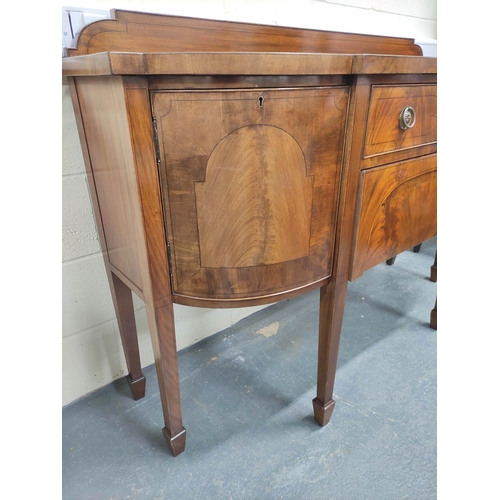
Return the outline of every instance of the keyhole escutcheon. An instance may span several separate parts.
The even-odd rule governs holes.
[[[258,99],[259,103],[259,107],[263,107],[263,103],[264,99],[261,95]]]

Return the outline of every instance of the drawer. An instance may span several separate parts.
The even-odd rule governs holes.
[[[358,198],[358,209],[356,217],[353,257],[350,279],[354,279],[370,268],[434,236],[437,231],[437,184],[436,155],[429,155],[415,159],[361,171]]]
[[[390,153],[433,143],[437,141],[437,85],[373,85],[371,90],[364,149],[364,158]],[[407,124],[399,123],[406,109]]]

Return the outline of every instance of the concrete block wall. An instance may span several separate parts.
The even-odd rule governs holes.
[[[63,134],[62,165],[63,175],[62,202],[63,262],[62,373],[62,404],[67,404],[117,379],[126,375],[126,366],[98,239],[68,86],[63,80],[62,93],[62,116]],[[424,42],[436,40],[436,0],[275,0],[148,0],[138,1],[118,0],[113,3],[83,0],[73,5],[76,9],[109,9],[114,8],[216,19],[339,31],[410,37]],[[175,305],[176,329],[178,348],[182,349],[237,322],[244,317],[256,311],[260,307],[226,310],[218,310],[191,308]],[[142,365],[146,366],[154,362],[144,306],[140,299],[135,298],[135,305]]]

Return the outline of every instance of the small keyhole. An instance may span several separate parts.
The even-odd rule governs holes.
[[[263,103],[264,99],[261,95],[258,99],[259,101],[259,107],[263,107]]]

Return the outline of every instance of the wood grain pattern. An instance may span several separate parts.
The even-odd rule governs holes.
[[[62,62],[63,76],[118,75],[209,75],[214,74],[237,75],[293,75],[392,74],[409,74],[413,73],[435,75],[437,59],[433,57],[372,56],[328,53],[279,52],[273,53],[242,52],[234,51],[200,52],[123,53],[110,51],[63,58]]]
[[[67,57],[62,60],[63,75],[69,76],[112,75],[210,75],[214,74],[235,75],[307,75],[378,74],[409,74],[414,73],[436,75],[436,58],[431,57],[373,56],[328,53],[280,52],[273,53],[247,52],[239,52],[234,48],[233,51],[199,52],[124,53],[110,51],[72,57]]]
[[[84,56],[86,57],[79,57],[71,58],[67,57],[62,59],[62,72],[63,76],[89,76],[110,75],[114,73],[113,71],[108,53],[100,53]]]
[[[311,225],[313,178],[307,174],[303,151],[291,135],[279,128],[268,125],[249,125],[238,129],[222,139],[216,146],[207,162],[205,183],[196,183],[195,191],[197,204],[201,267],[238,267],[263,266],[298,259],[309,256],[309,239]]]
[[[154,93],[153,106],[159,129],[165,182],[166,204],[169,208],[168,232],[171,236],[174,292],[179,295],[215,299],[238,299],[263,296],[295,289],[323,279],[331,274],[332,240],[343,146],[343,132],[347,109],[348,88],[315,89],[207,92]],[[278,239],[283,235],[293,248],[278,248]]]
[[[351,72],[352,59],[350,55],[331,54],[273,53],[240,53],[236,52],[204,53],[159,54],[144,54],[144,61],[146,74],[163,74],[180,75],[184,74],[203,75],[217,74],[234,75],[274,75],[278,74],[291,75],[309,75],[313,74],[324,75],[347,74]]]
[[[221,75],[213,74],[209,76],[205,75],[160,75],[148,78],[150,90],[203,90],[226,89],[230,90],[260,88],[276,88],[322,87],[343,86],[349,86],[351,82],[349,75],[244,75]]]
[[[414,39],[355,34],[273,26],[245,23],[230,22],[151,14],[118,10],[114,10],[110,13],[114,19],[95,22],[87,26],[81,31],[77,41],[77,48],[66,50],[69,56],[97,53],[106,51],[133,52],[188,52],[201,51],[288,52],[358,54],[366,53],[377,54],[422,55],[421,48],[414,44]]]
[[[153,300],[157,300],[171,295],[164,220],[164,215],[159,185],[159,179],[153,135],[152,118],[147,81],[143,78],[126,77],[124,80],[125,96],[128,114],[131,143],[136,167],[136,175],[141,205],[142,224],[147,252],[148,271],[153,288]]]
[[[90,79],[83,77],[75,80],[85,131],[103,226],[108,254],[109,262],[126,276],[142,291],[143,286],[141,273],[138,265],[139,259],[138,243],[142,237],[142,224],[133,153],[131,148],[123,86],[121,77],[97,77]]]
[[[117,278],[116,273],[122,275],[109,261],[103,222],[99,207],[99,203],[86,134],[80,105],[80,101],[76,87],[75,79],[69,78],[70,91],[86,170],[90,195],[95,212],[95,217],[105,268],[123,347],[128,371],[127,380],[134,399],[141,399],[145,394],[146,379],[142,373],[138,345],[137,332],[131,293],[129,287],[133,286],[135,291],[142,297],[142,292],[126,277],[127,287],[123,281]]]
[[[342,173],[337,232],[335,240],[335,246],[333,266],[333,277],[336,281],[345,280],[350,272],[357,196],[360,170],[361,153],[363,146],[366,124],[367,109],[371,87],[369,79],[354,77],[352,85],[348,121],[346,125],[346,153]]]
[[[367,131],[364,155],[366,157],[433,143],[437,141],[437,90],[436,85],[420,85],[384,86],[374,85],[372,89],[367,122]],[[399,116],[405,106],[411,106],[415,111],[415,124],[411,129],[403,130],[399,127]]]
[[[62,63],[66,75],[87,75],[76,79],[72,91],[108,277],[124,343],[133,391],[142,383],[130,288],[145,301],[165,422],[163,434],[174,456],[184,450],[187,435],[182,423],[173,302],[206,307],[233,307],[267,303],[299,295],[321,285],[319,331],[317,396],[313,402],[315,418],[323,426],[329,421],[335,403],[332,398],[348,278],[355,279],[365,270],[436,234],[435,58],[412,57],[422,52],[411,40],[115,11],[113,20],[96,22],[82,30],[77,46]],[[408,104],[417,110],[417,125],[404,133],[397,129],[401,109]],[[157,165],[151,111],[158,121],[160,160]],[[395,57],[356,54],[401,54]],[[171,267],[166,248],[171,247]],[[436,320],[437,304],[430,321]]]
[[[380,55],[376,56],[367,54],[365,55],[357,55],[353,57],[353,63],[352,72],[356,74],[401,74],[410,73],[422,75],[425,74],[437,74],[437,59],[434,57],[395,56],[386,56]]]
[[[132,293],[129,287],[124,283],[112,272],[112,285],[119,328],[127,366],[129,372],[127,376],[127,381],[131,390],[134,400],[140,399],[145,396],[146,380],[142,372],[141,367],[135,315],[132,297]]]
[[[227,52],[207,53],[121,53],[108,52],[68,58],[62,60],[63,75],[68,76],[115,75],[209,75],[213,74],[238,75],[273,75],[277,74],[292,75],[305,75],[316,74],[321,75],[350,74],[352,64],[352,55],[279,53],[273,54]]]
[[[329,422],[336,402],[332,398],[341,334],[341,330],[347,290],[347,279],[338,278],[332,280],[321,288],[320,295],[319,330],[318,353],[317,395],[313,402],[315,420],[323,426]]]
[[[356,223],[357,228],[355,241],[351,279],[357,278],[366,270],[434,236],[437,230],[437,210],[436,155],[432,155],[365,171],[361,175],[359,211]]]

